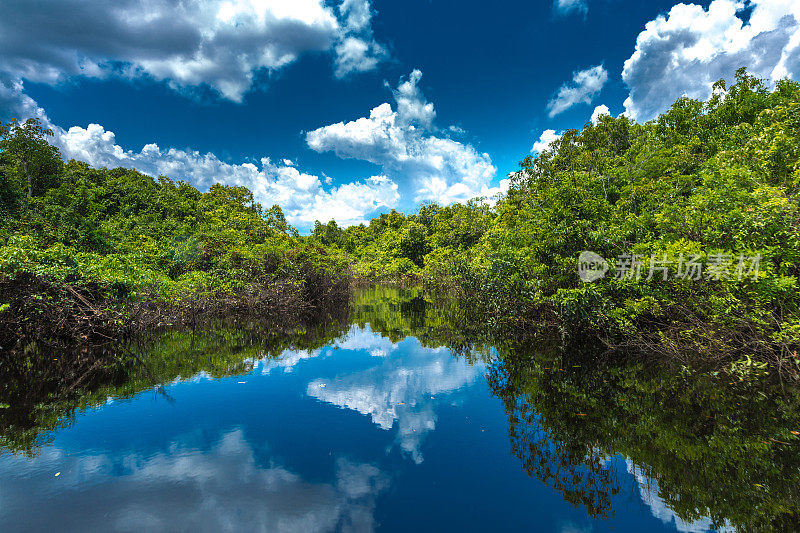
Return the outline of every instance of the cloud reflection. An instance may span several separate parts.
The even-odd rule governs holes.
[[[33,530],[84,531],[112,530],[117,531],[259,531],[306,532],[338,530],[347,531],[370,531],[374,529],[375,497],[389,486],[389,478],[375,466],[337,459],[335,479],[328,483],[309,483],[283,466],[273,464],[261,465],[240,429],[224,434],[214,447],[205,451],[187,448],[175,441],[167,451],[147,456],[136,454],[118,457],[101,454],[72,457],[63,449],[49,447],[36,461],[35,468],[22,468],[23,458],[8,457],[0,462],[0,476],[4,481],[0,490],[0,519],[5,531]],[[48,505],[33,508],[32,493],[48,496]]]
[[[274,370],[280,369],[288,373],[293,371],[294,367],[302,361],[315,358],[330,353],[330,348],[354,351],[364,350],[374,357],[383,357],[396,350],[398,345],[393,343],[388,339],[375,333],[367,326],[363,328],[353,325],[345,335],[336,340],[329,346],[313,350],[285,350],[277,359],[265,359],[261,361],[260,370],[262,374],[268,374]]]
[[[423,348],[414,340],[409,339],[403,343],[409,350],[398,350],[386,355],[379,365],[360,372],[338,376],[335,380],[319,379],[313,381],[308,385],[307,392],[310,396],[339,407],[353,410],[370,417],[373,423],[384,430],[391,430],[397,420],[398,432],[398,442],[402,450],[410,455],[417,464],[422,463],[421,445],[428,433],[435,429],[437,417],[434,409],[435,395],[452,392],[474,382],[484,371],[481,364],[471,365],[464,361],[454,358],[446,348],[431,349]]]
[[[712,530],[712,520],[708,518],[701,518],[695,521],[688,522],[680,518],[665,502],[659,495],[659,488],[657,480],[647,477],[635,466],[631,460],[626,459],[628,471],[636,479],[641,499],[649,508],[652,515],[666,525],[671,525],[678,531],[684,533],[703,533]],[[721,533],[734,532],[735,528],[727,527],[714,530]]]

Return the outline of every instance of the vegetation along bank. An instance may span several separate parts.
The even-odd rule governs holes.
[[[164,326],[194,327],[206,319],[277,329],[297,329],[333,317],[345,307],[352,284],[387,282],[418,284],[456,299],[453,320],[503,339],[531,339],[545,331],[557,332],[565,342],[597,342],[601,353],[636,354],[660,363],[725,373],[747,379],[765,375],[786,383],[800,378],[800,297],[797,284],[800,249],[800,84],[785,79],[771,89],[741,69],[732,87],[719,82],[707,103],[682,97],[660,117],[643,125],[624,117],[604,116],[580,130],[568,130],[545,151],[523,161],[507,192],[495,201],[478,200],[449,206],[423,205],[416,214],[386,213],[363,225],[341,228],[334,222],[318,224],[304,237],[288,224],[279,206],[262,208],[247,189],[216,184],[207,193],[166,177],[153,178],[129,169],[96,169],[77,161],[64,162],[38,122],[3,124],[0,146],[0,346],[4,370],[25,368],[33,357],[49,361],[62,352],[79,376],[98,366],[97,348]],[[578,274],[579,258],[590,258],[593,270]]]

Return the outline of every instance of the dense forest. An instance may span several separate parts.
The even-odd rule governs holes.
[[[169,177],[154,178],[130,169],[96,169],[77,161],[64,162],[37,120],[1,125],[0,160],[0,350],[49,360],[51,352],[75,346],[104,346],[116,338],[167,325],[193,326],[203,318],[222,318],[283,328],[300,328],[341,308],[353,284],[388,282],[420,285],[456,297],[460,318],[499,337],[525,339],[550,330],[575,343],[592,340],[611,352],[640,353],[686,367],[708,368],[744,379],[765,374],[781,380],[797,380],[800,370],[800,294],[798,290],[800,232],[800,84],[785,79],[771,89],[741,69],[731,87],[718,81],[708,102],[682,98],[655,120],[641,125],[625,117],[604,116],[580,130],[568,130],[542,154],[524,159],[507,193],[495,201],[476,199],[466,204],[422,206],[416,214],[386,213],[366,224],[341,229],[335,222],[317,223],[308,237],[289,226],[279,205],[265,209],[247,188],[213,185],[207,193]],[[588,284],[578,276],[578,259],[585,250],[605,259],[606,276]],[[2,364],[22,372],[31,363],[4,356]],[[86,358],[81,373],[94,365]]]

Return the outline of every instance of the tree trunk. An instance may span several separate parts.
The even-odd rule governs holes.
[[[32,182],[30,174],[28,170],[28,164],[25,160],[25,162],[23,162],[23,166],[27,181],[28,188],[27,189],[27,194],[28,198],[32,197]]]

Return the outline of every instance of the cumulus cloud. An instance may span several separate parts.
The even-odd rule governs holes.
[[[0,70],[0,121],[9,121],[14,118],[22,120],[29,118],[38,118],[44,122],[49,126],[50,124],[45,112],[31,97],[24,93],[23,81],[18,78],[9,75]]]
[[[444,204],[467,200],[477,196],[492,196],[507,188],[507,180],[502,180],[498,187],[490,186],[496,171],[488,154],[478,152],[473,146],[456,141],[439,133],[434,124],[436,114],[434,105],[426,100],[418,86],[422,73],[415,69],[407,79],[401,80],[394,93],[395,109],[387,102],[372,109],[369,115],[350,122],[341,122],[322,127],[307,133],[306,140],[309,147],[318,152],[334,152],[338,157],[364,160],[380,166],[384,175],[400,185],[410,183],[416,192],[414,201],[432,201]]]
[[[551,145],[563,135],[561,134],[557,134],[555,130],[551,129],[546,129],[548,130],[544,130],[540,136],[539,140],[534,143],[530,153],[539,154],[549,149],[550,149]]]
[[[147,144],[139,151],[124,148],[116,143],[115,133],[98,124],[89,124],[86,128],[75,126],[65,130],[53,124],[43,109],[23,91],[23,82],[0,74],[0,120],[7,121],[13,118],[38,118],[54,132],[53,144],[59,148],[65,159],[75,159],[97,167],[115,168],[119,167],[132,168],[154,177],[162,175],[189,183],[203,191],[215,183],[244,186],[252,191],[256,200],[265,206],[280,205],[290,223],[304,229],[311,227],[316,220],[324,222],[335,219],[342,227],[366,222],[380,208],[396,208],[400,200],[398,183],[383,175],[373,176],[363,180],[331,187],[332,181],[329,177],[321,177],[301,171],[291,159],[283,159],[277,164],[263,157],[257,165],[250,162],[236,164],[223,161],[214,154],[173,148],[163,149],[154,143]]]
[[[385,49],[375,42],[356,37],[346,37],[343,41],[336,46],[336,55],[337,53],[335,75],[339,78],[343,78],[352,73],[372,70],[383,60],[386,55]]]
[[[373,70],[377,65],[388,57],[388,53],[384,47],[376,42],[373,36],[371,25],[372,12],[369,0],[344,0],[338,9],[344,22],[341,38],[335,48],[336,56],[335,67],[335,74],[339,79],[354,73]]]
[[[414,69],[407,80],[401,80],[396,91],[394,91],[394,96],[397,106],[397,115],[401,126],[419,126],[427,130],[431,130],[436,114],[434,105],[426,100],[418,85],[422,77],[422,72]]]
[[[559,133],[552,129],[547,129],[542,132],[538,140],[535,141],[531,149],[531,154],[540,154],[547,150],[551,149],[553,143],[562,137],[563,132]],[[598,105],[594,110],[591,116],[591,122],[595,125],[599,124],[600,117],[606,115],[610,116],[610,109],[605,105]]]
[[[258,201],[266,206],[280,204],[291,223],[306,228],[316,220],[326,221],[335,219],[344,226],[363,222],[368,216],[381,207],[394,208],[400,199],[397,184],[385,176],[374,176],[364,180],[326,189],[318,176],[300,171],[287,159],[276,165],[268,158],[262,158],[259,165],[251,163],[232,164],[223,161],[213,154],[172,148],[163,150],[155,144],[147,144],[138,152],[124,149],[116,143],[115,134],[96,124],[90,124],[87,128],[73,127],[66,131],[57,128],[56,142],[65,157],[84,161],[96,167],[127,167],[154,176],[165,175],[177,180],[184,180],[201,189],[205,189],[216,183],[248,187]]]
[[[608,75],[607,71],[603,65],[599,65],[580,71],[574,72],[572,83],[566,83],[560,87],[556,95],[548,104],[549,115],[551,118],[561,113],[578,104],[590,104],[603,88],[608,79]]]
[[[568,15],[573,13],[585,15],[588,13],[588,4],[587,0],[554,0],[553,8],[556,13],[560,15]]]
[[[370,28],[372,15],[371,10],[371,6],[369,0],[343,0],[339,7],[340,14],[344,20],[345,27],[349,30],[355,32],[368,30]]]
[[[650,120],[665,110],[682,95],[705,100],[710,96],[713,83],[720,79],[730,80],[737,69],[745,65],[752,74],[774,81],[786,77],[797,78],[800,74],[800,3],[795,0],[754,0],[747,2],[728,0],[713,0],[707,9],[695,4],[677,4],[665,15],[648,22],[638,37],[633,55],[625,62],[622,77],[631,91],[625,103],[626,114],[639,120]],[[742,18],[745,8],[750,8],[750,16],[746,24]]]
[[[298,364],[303,361],[316,358],[323,354],[323,349],[309,350],[285,350],[279,357],[275,358],[268,357],[263,359],[259,362],[258,368],[261,374],[265,375],[269,374],[274,370],[279,369],[286,373],[292,373]]]
[[[258,370],[263,374],[268,374],[275,370],[279,369],[286,373],[292,373],[301,362],[323,356],[331,355],[333,349],[356,351],[367,351],[372,357],[384,357],[396,350],[398,346],[390,340],[372,331],[369,325],[363,328],[353,325],[347,333],[333,342],[333,345],[314,350],[295,350],[287,349],[277,358],[267,357],[258,362]]]
[[[71,77],[105,78],[110,76],[143,77],[166,82],[175,89],[183,90],[207,85],[227,99],[239,102],[250,88],[258,70],[275,71],[295,61],[305,53],[331,51],[335,57],[335,73],[339,76],[372,69],[387,56],[384,48],[373,40],[371,25],[371,8],[368,0],[346,0],[336,9],[323,0],[273,0],[262,2],[243,0],[199,0],[188,2],[177,0],[118,0],[112,3],[97,4],[80,0],[44,0],[36,2],[12,2],[4,4],[0,27],[0,70],[17,79],[53,84]]]
[[[605,105],[598,105],[594,110],[591,117],[591,122],[595,125],[599,124],[600,116],[610,116],[610,112],[609,108]]]

